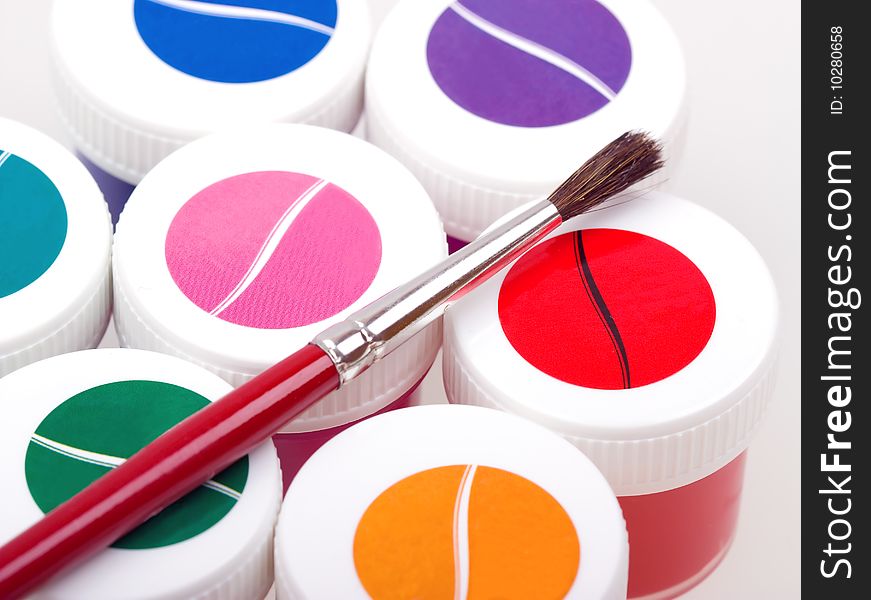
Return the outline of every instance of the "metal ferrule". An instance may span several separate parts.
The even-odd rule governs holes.
[[[488,279],[560,225],[562,221],[558,211],[549,201],[544,200],[498,227],[491,230],[429,270],[322,332],[312,341],[331,357],[340,375],[340,386],[345,385],[399,346],[443,315],[446,307]]]

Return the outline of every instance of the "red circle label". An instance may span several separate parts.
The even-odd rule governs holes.
[[[506,337],[517,352],[537,369],[564,382],[589,388],[614,390],[641,387],[669,377],[693,362],[709,341],[716,317],[715,299],[707,279],[695,264],[682,253],[665,243],[640,233],[610,229],[591,229],[564,234],[550,239],[531,250],[515,263],[504,280],[498,299],[499,318]]]

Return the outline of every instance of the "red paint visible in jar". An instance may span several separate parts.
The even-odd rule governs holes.
[[[279,433],[273,436],[273,442],[277,451],[281,466],[283,486],[283,491],[286,492],[293,479],[306,461],[322,446],[338,434],[358,423],[377,415],[411,406],[414,394],[422,379],[401,397],[379,411],[361,419],[338,426],[309,432],[287,433]]]
[[[708,343],[713,330],[716,313],[714,296],[706,277],[691,260],[670,245],[643,234],[615,229],[590,229],[560,235],[538,245],[518,260],[508,273],[500,291],[498,306],[500,322],[507,339],[520,355],[539,370],[567,383],[590,388],[615,390],[640,387],[669,377],[692,362]]]
[[[712,474],[691,484],[663,492],[636,496],[623,496],[618,498],[625,517],[629,538],[630,556],[628,598],[672,598],[690,589],[700,582],[714,569],[725,554],[734,535],[738,516],[746,456],[744,452],[731,462]]]

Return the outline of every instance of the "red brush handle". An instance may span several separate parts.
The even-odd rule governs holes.
[[[313,403],[338,387],[338,375],[332,361],[319,347],[309,345],[232,392],[173,427],[119,466],[52,511],[41,520],[0,549],[0,599],[20,597],[60,571],[96,553],[245,455]]]

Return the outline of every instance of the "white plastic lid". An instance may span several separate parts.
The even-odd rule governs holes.
[[[176,358],[149,352],[119,349],[101,349],[67,354],[35,363],[0,380],[0,403],[4,404],[0,441],[0,477],[4,483],[3,513],[0,517],[0,542],[10,539],[40,519],[42,515],[121,462],[183,418],[230,391],[231,387],[215,375]],[[47,583],[36,594],[36,598],[60,600],[177,600],[199,599],[232,600],[264,598],[272,583],[272,533],[280,502],[281,486],[277,457],[272,443],[266,443],[87,562]]]
[[[160,160],[185,143],[223,128],[268,122],[300,122],[351,131],[362,111],[364,70],[372,31],[367,4],[359,0],[308,0],[289,3],[270,0],[81,0],[56,2],[52,14],[55,85],[63,117],[78,149],[101,169],[134,185]]]
[[[627,129],[647,130],[664,140],[667,164],[674,166],[684,119],[685,72],[681,49],[671,28],[653,5],[645,0],[456,0],[421,0],[400,3],[387,15],[373,46],[367,73],[366,98],[369,139],[401,159],[425,185],[441,213],[448,236],[471,241],[490,223],[523,203],[548,194],[590,156]],[[647,189],[669,176],[664,172],[642,184]]]
[[[123,345],[176,354],[210,369],[237,386],[310,342],[317,333],[446,257],[445,236],[438,216],[425,190],[399,162],[370,144],[341,132],[302,125],[272,125],[211,136],[190,144],[160,163],[135,190],[118,225],[115,241],[116,326]],[[371,415],[404,395],[427,373],[441,344],[441,323],[435,323],[349,385],[323,399],[290,424],[286,431],[307,431],[340,425]]]
[[[563,439],[539,426],[504,413],[477,407],[430,405],[389,412],[358,424],[330,440],[303,466],[287,492],[276,530],[276,588],[278,600],[334,598],[515,598],[624,599],[626,594],[628,557],[627,537],[622,512],[611,489],[589,460]]]
[[[60,353],[96,347],[105,331],[111,311],[110,261],[112,230],[106,205],[96,184],[83,165],[61,145],[40,132],[13,121],[0,118],[0,376],[29,363]]]
[[[635,200],[569,221],[508,268],[449,309],[445,319],[444,379],[449,401],[497,408],[529,418],[565,436],[583,450],[603,472],[618,496],[660,492],[687,484],[713,473],[746,449],[769,401],[773,387],[779,307],[773,282],[759,254],[737,230],[706,209],[672,196],[653,192]]]

